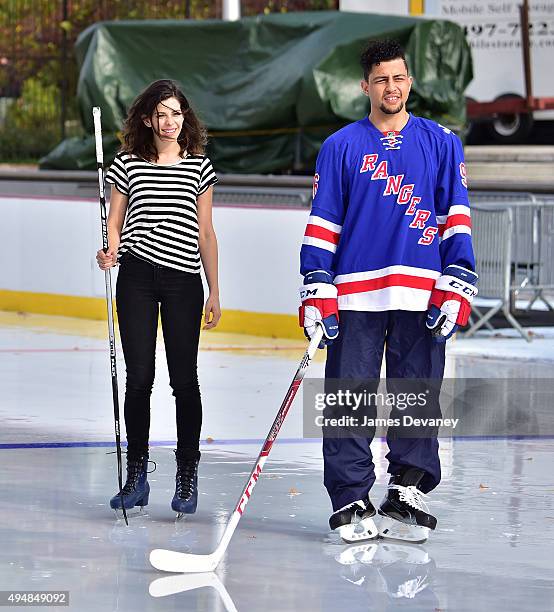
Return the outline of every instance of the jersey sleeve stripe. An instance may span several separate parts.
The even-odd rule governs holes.
[[[305,232],[305,236],[308,236],[333,243],[333,244],[338,245],[340,238],[340,234],[319,226],[308,224]]]
[[[449,216],[444,224],[439,223],[439,235],[443,235],[448,229],[458,226],[465,226],[471,229],[471,220],[469,216],[460,214],[456,214],[458,215]]]
[[[308,226],[312,225],[324,228],[333,232],[340,234],[343,227],[339,225],[325,219],[316,215],[311,215],[308,219]]]
[[[470,216],[470,209],[468,206],[464,205],[451,205],[449,208],[448,213],[448,217],[461,214],[463,215]]]
[[[466,234],[471,236],[471,228],[466,225],[457,225],[445,230],[443,234],[439,237],[439,241],[443,241],[447,239],[456,234]]]
[[[439,225],[447,223],[448,219],[457,216],[465,216],[469,218],[471,217],[470,208],[464,205],[452,205],[448,210],[448,215],[437,215],[436,218]]]
[[[332,243],[327,240],[323,240],[312,236],[305,235],[303,241],[303,245],[307,245],[319,248],[330,252],[335,253],[337,248],[336,244]]]

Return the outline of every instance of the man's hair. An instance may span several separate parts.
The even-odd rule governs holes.
[[[403,48],[397,40],[387,39],[382,40],[370,40],[367,46],[361,55],[360,59],[360,63],[363,70],[364,78],[367,81],[373,66],[388,61],[399,59],[403,60],[408,72],[408,68]]]

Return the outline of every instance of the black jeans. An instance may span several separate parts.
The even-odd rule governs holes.
[[[202,419],[202,408],[197,373],[197,358],[203,302],[203,288],[200,275],[151,264],[130,254],[125,254],[122,259],[117,282],[116,301],[120,333],[127,373],[124,412],[129,454],[134,455],[148,452],[150,421],[150,399],[155,373],[155,355],[158,320],[160,313],[171,387],[176,401],[177,447],[180,453],[197,457]]]

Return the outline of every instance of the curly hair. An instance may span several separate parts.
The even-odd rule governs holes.
[[[382,40],[370,40],[360,58],[360,63],[363,70],[364,78],[367,81],[373,66],[388,61],[398,59],[402,59],[408,72],[408,67],[403,49],[398,40],[388,39]]]
[[[144,117],[152,118],[158,104],[174,96],[179,101],[184,120],[182,128],[177,140],[180,146],[180,155],[182,156],[186,150],[191,155],[203,155],[207,141],[207,133],[205,128],[196,116],[187,99],[176,82],[168,79],[162,79],[152,83],[141,93],[136,97],[129,110],[124,125],[122,151],[139,156],[148,161],[156,161],[158,157],[158,152],[155,146],[152,131],[143,122]]]

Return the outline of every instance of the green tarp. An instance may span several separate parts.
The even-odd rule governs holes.
[[[135,21],[98,23],[82,33],[75,46],[80,71],[78,98],[83,124],[88,133],[92,133],[91,106],[101,106],[104,134],[113,136],[120,130],[127,109],[139,91],[155,79],[172,78],[178,81],[210,132],[209,154],[219,172],[260,173],[312,170],[316,154],[324,138],[346,123],[363,117],[368,111],[368,99],[360,93],[359,54],[369,38],[397,37],[405,46],[414,81],[408,109],[459,130],[465,123],[464,91],[472,77],[470,50],[460,27],[449,22],[368,14],[333,12],[308,12],[269,15],[232,22],[208,21]],[[40,162],[43,168],[94,168],[90,138],[66,141]],[[115,155],[117,142],[113,137],[105,142],[107,162]]]

